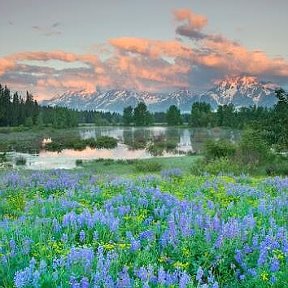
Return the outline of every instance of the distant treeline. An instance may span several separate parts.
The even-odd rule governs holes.
[[[122,118],[120,114],[108,112],[86,111],[78,111],[60,107],[45,107],[39,106],[36,100],[34,100],[33,95],[26,91],[26,97],[22,97],[16,92],[12,94],[10,90],[5,86],[4,88],[0,83],[0,126],[21,126],[21,125],[29,127],[36,126],[51,126],[55,128],[65,128],[74,127],[81,123],[92,123],[98,125],[112,125],[120,122]]]
[[[256,107],[256,106],[236,108],[233,104],[218,106],[217,111],[212,111],[210,104],[203,102],[197,102],[192,105],[190,114],[181,114],[179,109],[175,105],[171,105],[167,111],[151,114],[147,109],[145,103],[140,103],[134,109],[130,106],[123,109],[123,123],[126,125],[132,125],[141,126],[150,125],[154,121],[157,123],[165,123],[169,126],[177,126],[187,122],[190,127],[205,127],[209,128],[216,127],[224,127],[236,129],[240,129],[249,128],[261,135],[262,139],[268,144],[281,149],[288,150],[288,95],[283,89],[279,89],[274,92],[278,100],[277,104],[272,108]]]
[[[166,112],[162,112],[150,113],[145,103],[141,102],[134,108],[130,106],[124,108],[123,114],[109,112],[89,111],[78,111],[60,107],[41,107],[28,91],[25,98],[19,96],[16,91],[13,95],[8,88],[0,85],[0,126],[19,126],[21,125],[30,127],[35,126],[50,126],[56,128],[65,128],[74,127],[81,123],[92,123],[96,125],[124,125],[147,126],[155,123],[165,124],[169,126],[177,126],[187,124],[191,127],[228,127],[236,129],[241,129],[249,127],[261,132],[269,144],[276,144],[288,148],[288,94],[282,89],[277,89],[276,94],[278,102],[273,108],[255,107],[257,106],[236,108],[233,104],[218,106],[217,111],[212,111],[210,104],[203,102],[197,102],[192,105],[191,114],[181,114],[181,110],[172,104]]]

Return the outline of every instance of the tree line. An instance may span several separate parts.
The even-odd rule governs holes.
[[[173,126],[182,125],[183,123],[183,119],[180,109],[173,105],[170,106],[166,113],[164,112],[156,112],[153,114],[149,112],[145,103],[141,101],[134,109],[130,106],[123,108],[123,125],[129,125],[133,124],[137,126],[147,126],[153,124],[154,122],[159,123],[166,123]]]
[[[20,96],[18,92],[12,93],[8,87],[0,85],[0,126],[3,127],[27,126],[25,127],[40,126],[38,127],[46,126],[50,126],[54,128],[65,128],[74,127],[81,123],[92,123],[98,125],[109,125],[119,123],[122,117],[119,113],[92,111],[78,111],[62,107],[41,107],[34,98],[32,94],[27,91],[25,97]]]
[[[157,112],[153,114],[149,111],[145,103],[141,102],[134,108],[130,106],[124,108],[123,114],[109,112],[89,111],[79,111],[61,107],[45,107],[39,106],[31,93],[26,92],[26,97],[21,97],[17,92],[13,93],[6,87],[0,85],[0,126],[25,126],[29,127],[36,126],[50,126],[56,128],[65,128],[74,127],[81,123],[92,123],[98,125],[117,125],[122,124],[126,125],[145,126],[151,125],[154,123],[166,124],[169,126],[177,126],[187,122],[190,127],[227,127],[235,129],[242,129],[246,127],[250,127],[262,134],[267,143],[288,148],[288,94],[282,88],[275,91],[276,96],[278,100],[277,104],[271,108],[258,107],[254,106],[250,107],[242,107],[238,109],[232,104],[218,106],[217,111],[213,111],[209,103],[201,102],[197,102],[192,105],[191,114],[182,114],[179,108],[172,104],[165,112]]]
[[[288,149],[288,93],[281,88],[275,91],[276,96],[278,99],[278,103],[271,108],[253,106],[236,108],[233,104],[223,105],[219,105],[216,111],[213,111],[209,103],[201,102],[195,102],[192,106],[190,114],[181,114],[181,110],[174,105],[170,106],[166,112],[158,112],[153,114],[149,112],[146,105],[142,102],[137,105],[134,109],[130,106],[123,109],[123,124],[140,126],[151,125],[154,121],[157,123],[164,123],[170,126],[177,126],[186,123],[191,127],[202,127],[206,128],[219,127],[224,127],[238,129],[250,128],[256,133],[258,133],[266,143],[280,149]]]

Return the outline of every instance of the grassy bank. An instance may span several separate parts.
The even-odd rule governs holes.
[[[84,161],[81,165],[85,170],[106,175],[104,174],[121,175],[137,174],[154,173],[158,173],[162,170],[177,168],[181,169],[185,173],[191,173],[192,168],[203,156],[184,156],[182,157],[156,157],[152,159],[132,160],[111,160],[103,159],[88,161]]]

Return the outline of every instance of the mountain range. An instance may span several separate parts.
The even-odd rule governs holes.
[[[124,107],[130,106],[134,107],[141,101],[145,102],[150,111],[166,111],[170,105],[176,105],[183,112],[190,112],[192,104],[196,102],[206,102],[210,104],[212,109],[216,109],[218,105],[233,104],[237,107],[248,107],[253,105],[267,107],[272,107],[277,101],[275,94],[276,84],[269,82],[262,82],[257,80],[257,78],[249,76],[238,76],[227,78],[217,82],[214,87],[201,93],[196,93],[191,90],[180,90],[169,93],[161,93],[141,92],[137,91],[112,89],[103,91],[99,89],[92,93],[88,93],[83,90],[79,91],[69,91],[59,96],[49,100],[44,100],[41,104],[44,106],[58,106],[81,110],[97,110],[117,112],[122,112]]]

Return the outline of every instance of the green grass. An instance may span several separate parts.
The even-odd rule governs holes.
[[[138,163],[143,164],[143,163],[148,164],[157,162],[161,167],[160,171],[161,170],[176,168],[180,168],[184,173],[190,173],[191,169],[199,159],[202,159],[202,156],[184,156],[182,157],[156,157],[152,159],[132,160],[120,160],[100,159],[96,160],[88,161],[87,162],[83,161],[83,166],[85,170],[92,171],[102,174],[122,175],[137,174],[153,173],[158,171],[143,171],[141,173],[137,167]]]

